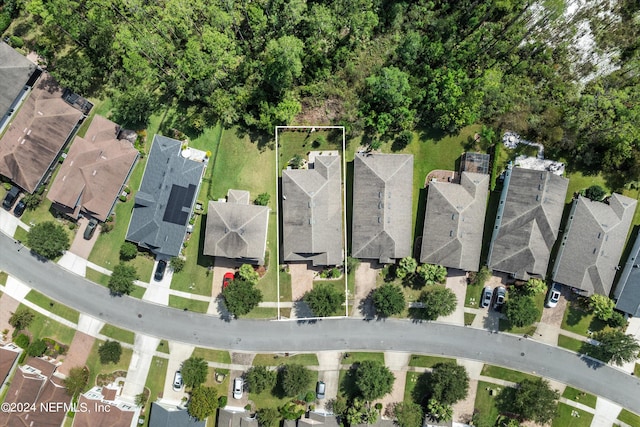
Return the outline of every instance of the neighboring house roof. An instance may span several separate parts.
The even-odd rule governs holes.
[[[205,427],[206,423],[206,420],[199,421],[189,415],[186,409],[181,409],[174,405],[171,405],[159,402],[153,402],[151,405],[150,417],[149,422],[149,427]]]
[[[460,167],[460,172],[470,172],[484,174],[489,174],[490,155],[484,153],[466,152],[462,155]]]
[[[390,263],[397,259],[411,255],[413,171],[413,156],[406,154],[385,154],[357,153],[354,160],[354,176],[352,234],[352,256],[356,258],[376,258],[382,263]]]
[[[57,160],[60,152],[82,118],[83,114],[62,99],[62,91],[51,76],[45,75],[38,82],[10,124],[0,142],[0,173],[11,179],[14,183],[29,193],[33,193],[41,183],[52,166]]]
[[[67,393],[61,378],[52,375],[57,366],[38,358],[30,358],[16,371],[5,398],[5,403],[20,403],[30,405],[35,409],[22,412],[10,412],[0,411],[0,426],[27,426],[50,427],[60,427],[66,415],[65,410],[53,411],[40,410],[47,405],[40,404],[51,404],[53,408],[71,404],[71,397]]]
[[[240,259],[259,264],[264,264],[269,214],[269,207],[249,204],[249,192],[240,192],[236,190],[228,190],[227,202],[221,201],[209,201],[206,225],[206,233],[203,254],[213,256],[224,257],[232,259]],[[247,195],[237,198],[239,193],[244,193]]]
[[[0,348],[0,386],[4,385],[6,380],[14,366],[15,362],[20,354],[20,348],[12,344],[8,344]]]
[[[282,175],[283,237],[283,257],[285,261],[312,261],[314,265],[337,265],[343,262],[343,239],[342,228],[343,218],[342,205],[341,160],[340,155],[316,155],[313,162],[309,162],[310,169],[302,170],[283,170]]]
[[[635,317],[640,317],[640,234],[636,236],[635,241],[628,258],[621,276],[618,282],[614,293],[617,300],[616,309]]]
[[[243,410],[241,411],[236,411],[229,409],[225,408],[221,408],[218,413],[217,423],[218,427],[258,427],[257,419],[249,417],[249,412]]]
[[[37,68],[35,64],[4,42],[0,42],[0,119],[7,113],[23,90],[32,75]]]
[[[442,265],[446,267],[460,269],[468,271],[478,271],[482,246],[482,240],[487,202],[490,175],[466,172],[462,172],[459,184],[443,182],[429,182],[420,261],[425,263]]]
[[[337,420],[336,415],[332,414],[321,413],[310,411],[307,417],[303,417],[298,420],[298,427],[304,427],[320,426],[329,427],[339,427],[340,425]]]
[[[135,204],[126,239],[150,250],[160,258],[166,259],[179,255],[187,230],[188,224],[197,195],[205,164],[181,157],[181,142],[159,135],[155,135],[139,190],[135,196]]]
[[[87,392],[81,395],[78,401],[79,408],[87,408],[87,411],[81,410],[76,412],[72,426],[75,427],[130,427],[139,414],[140,410],[137,406],[122,401],[116,397],[118,389],[96,386]],[[96,410],[99,406],[102,410]]]
[[[107,119],[96,115],[93,119],[83,139],[77,135],[52,185],[47,194],[47,198],[55,203],[56,208],[73,218],[77,219],[81,211],[101,221],[106,221],[121,190],[132,169],[139,154],[130,142],[117,139],[120,127]]]
[[[504,183],[490,247],[488,266],[492,269],[512,274],[516,279],[527,280],[531,275],[545,276],[552,246],[557,238],[569,180],[545,171],[538,171],[519,168],[513,168],[506,171]]]
[[[553,281],[580,289],[588,295],[595,293],[608,296],[610,292],[637,203],[634,199],[615,193],[609,199],[608,204],[591,200],[581,196],[574,200],[570,215],[558,254],[553,273]]]

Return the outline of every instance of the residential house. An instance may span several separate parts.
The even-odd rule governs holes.
[[[615,290],[614,295],[616,301],[616,309],[635,317],[640,317],[640,234],[636,236],[634,243]]]
[[[396,260],[410,255],[412,248],[412,203],[413,181],[413,156],[406,154],[357,153],[354,160],[353,208],[352,225],[352,246],[351,251],[353,258],[376,259],[381,263],[392,263]]]
[[[11,374],[15,368],[17,364],[18,357],[20,356],[22,350],[11,342],[0,347],[0,394],[4,389],[4,387],[7,383]]]
[[[141,247],[149,249],[157,258],[166,260],[179,255],[188,230],[189,222],[198,193],[205,166],[204,162],[191,160],[183,156],[182,142],[163,136],[155,135],[139,190],[136,194],[132,217],[127,231],[126,240],[136,243]]]
[[[198,420],[190,416],[186,409],[158,401],[151,404],[150,417],[148,427],[206,427],[206,420]]]
[[[532,276],[542,277],[546,275],[551,250],[557,238],[568,184],[567,179],[546,171],[539,171],[520,168],[509,168],[505,173],[504,184],[500,199],[488,256],[488,265],[491,269],[511,274],[516,279],[527,280]]]
[[[490,177],[486,174],[467,172],[461,172],[459,183],[441,182],[429,182],[420,261],[423,263],[436,264],[467,271],[478,271],[482,246],[482,240]]]
[[[13,114],[20,106],[37,80],[40,76],[42,72],[37,66],[23,55],[18,52],[6,43],[0,41],[0,133]]]
[[[569,217],[555,263],[552,276],[554,281],[580,290],[584,295],[599,294],[609,296],[629,229],[632,221],[637,203],[634,199],[615,193],[609,197],[607,202],[592,201],[586,197],[580,196],[574,199]]]
[[[338,152],[311,152],[309,156],[308,169],[287,169],[282,172],[282,205],[283,239],[282,252],[284,261],[312,261],[314,266],[340,265],[343,261],[343,218],[342,201],[341,158]]]
[[[490,174],[489,168],[491,157],[489,154],[472,152],[466,152],[461,156],[460,167],[460,173],[465,172],[469,172],[483,174]]]
[[[62,165],[47,194],[47,198],[53,202],[53,207],[58,211],[74,219],[80,215],[93,217],[103,222],[110,216],[140,153],[128,140],[119,139],[120,127],[106,118],[96,115],[93,119],[84,137],[76,136]]]
[[[249,412],[242,410],[235,410],[227,407],[218,410],[217,427],[258,427],[258,422],[256,418],[250,416]]]
[[[71,397],[67,393],[62,379],[54,374],[57,366],[41,358],[29,358],[26,363],[17,369],[5,398],[5,403],[11,404],[18,403],[29,405],[30,410],[19,412],[10,412],[0,411],[0,426],[5,427],[31,426],[46,427],[60,427],[66,415],[66,410],[71,407]],[[51,410],[46,408],[56,408]]]
[[[141,408],[136,405],[123,400],[118,395],[121,389],[114,385],[101,387],[96,386],[80,396],[78,400],[78,410],[75,414],[72,427],[135,427],[138,423]]]
[[[0,173],[10,179],[18,186],[29,193],[35,192],[37,188],[48,180],[50,173],[57,162],[62,150],[71,138],[84,118],[84,114],[66,101],[63,97],[63,92],[51,76],[46,73],[37,83],[8,127],[4,135],[0,140]]]
[[[336,415],[331,413],[325,413],[310,411],[306,417],[303,417],[298,420],[298,427],[340,427],[341,424],[338,423]]]
[[[235,190],[229,189],[226,200],[209,201],[206,225],[206,233],[203,254],[213,256],[238,260],[243,263],[264,264],[264,259],[266,248],[268,222],[270,209],[266,206],[253,205],[249,203],[250,193],[246,191]]]

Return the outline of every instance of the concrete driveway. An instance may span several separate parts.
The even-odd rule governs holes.
[[[169,302],[170,286],[173,275],[173,271],[169,265],[167,265],[162,281],[156,281],[154,276],[158,263],[158,259],[154,263],[152,276],[149,284],[143,296],[143,300],[152,302],[163,305],[168,306]]]
[[[342,352],[329,351],[317,352],[319,367],[318,380],[325,382],[325,398],[318,401],[317,408],[327,410],[326,403],[336,398],[339,390],[339,380],[340,366],[342,358]]]
[[[467,282],[466,281],[466,274],[464,271],[456,269],[448,269],[448,272],[445,286],[456,294],[457,303],[455,311],[450,315],[437,319],[440,321],[458,325],[464,325],[464,308],[466,293]]]
[[[291,277],[292,289],[292,301],[298,301],[303,297],[305,293],[313,289],[313,281],[317,272],[309,263],[300,262],[298,263],[289,263],[288,266]]]
[[[88,259],[94,245],[101,231],[101,227],[99,225],[96,229],[91,239],[88,240],[84,239],[84,232],[89,222],[88,218],[80,218],[77,222],[78,227],[74,238],[69,251],[70,252],[84,259]]]
[[[175,372],[180,370],[182,362],[190,357],[195,347],[190,345],[169,341],[169,359],[167,367],[167,374],[165,379],[163,396],[163,400],[180,406],[182,398],[187,396],[184,386],[180,391],[173,391],[173,381]]]
[[[370,319],[375,317],[375,309],[372,302],[368,298],[370,294],[376,287],[376,280],[381,269],[381,267],[377,262],[373,261],[374,262],[361,262],[358,266],[355,273],[355,293],[353,307],[351,311],[351,315],[356,317],[360,314],[363,318]]]
[[[155,351],[161,339],[140,334],[136,334],[135,337],[133,354],[130,363],[122,392],[123,395],[133,398],[144,391],[146,380]]]

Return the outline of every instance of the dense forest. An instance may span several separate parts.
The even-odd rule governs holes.
[[[271,133],[275,124],[344,124],[352,135],[365,133],[371,142],[394,138],[408,130],[433,128],[453,134],[465,125],[480,122],[499,130],[510,129],[545,145],[548,154],[573,159],[584,171],[622,171],[624,183],[640,180],[640,3],[635,0],[602,1],[554,0],[411,0],[0,0],[0,30],[15,47],[37,51],[60,82],[86,96],[111,97],[117,120],[130,125],[143,125],[161,105],[171,104],[180,109],[186,127],[198,131],[219,122]]]

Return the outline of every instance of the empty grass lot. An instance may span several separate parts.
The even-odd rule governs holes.
[[[558,410],[556,416],[553,420],[552,427],[590,427],[593,418],[593,414],[587,412],[560,402],[558,405]]]
[[[410,359],[409,364],[410,367],[420,367],[431,368],[435,365],[439,363],[456,363],[455,359],[445,357],[422,355],[417,355],[413,354]]]
[[[563,392],[562,396],[568,399],[585,405],[595,409],[596,405],[597,397],[591,394],[577,389],[570,386],[567,386]]]
[[[486,376],[516,383],[520,383],[523,379],[529,379],[534,380],[538,378],[538,376],[533,375],[522,372],[500,367],[492,365],[485,364],[480,374]]]
[[[192,353],[192,357],[198,357],[202,358],[207,361],[213,362],[231,364],[231,358],[229,352],[224,350],[218,350],[196,347]]]
[[[618,417],[619,420],[633,427],[640,427],[640,416],[633,413],[625,409],[622,409],[622,410]]]
[[[45,309],[50,312],[63,318],[77,324],[79,319],[79,312],[73,309],[54,301],[46,296],[32,289],[27,295],[25,299]]]
[[[120,328],[106,323],[100,331],[100,334],[104,335],[118,341],[131,344],[134,344],[135,337],[135,333],[131,331]]]
[[[169,295],[169,306],[174,308],[181,309],[186,309],[190,311],[202,313],[206,313],[210,302],[204,301],[200,301],[181,297],[173,295]]]
[[[384,365],[384,354],[377,352],[349,352],[344,354],[342,361],[342,364],[352,364],[361,362],[366,361],[371,361],[378,362]]]
[[[253,358],[253,366],[274,366],[290,364],[300,364],[304,366],[318,366],[318,360],[316,354],[310,353],[306,354],[299,354],[288,356],[282,356],[270,354],[258,354]]]
[[[27,329],[32,334],[32,340],[36,339],[49,338],[53,339],[58,342],[63,344],[70,345],[74,335],[75,335],[75,330],[69,327],[55,321],[33,310],[29,309],[34,315],[34,319]],[[17,309],[28,308],[22,304]]]
[[[119,362],[115,364],[110,363],[106,365],[101,364],[98,352],[99,346],[105,342],[101,340],[95,340],[92,348],[87,360],[86,365],[90,371],[89,388],[94,386],[97,375],[102,374],[108,374],[117,371],[127,371],[131,360],[132,350],[128,348],[122,348],[122,353]]]

